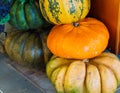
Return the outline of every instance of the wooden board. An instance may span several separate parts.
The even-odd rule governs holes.
[[[36,87],[36,90],[36,91],[40,91],[39,92],[21,92],[24,93],[56,93],[56,91],[51,83],[47,77],[44,71],[45,70],[41,71],[34,69],[26,67],[19,65],[15,62],[11,60],[10,60],[8,56],[4,54],[5,55],[1,54],[0,55],[0,61],[1,63],[1,59],[5,64],[5,65],[9,66],[8,68],[10,67],[11,68],[14,70],[16,70],[11,73],[10,71],[7,71],[7,74],[6,74],[8,78],[5,79],[8,79],[2,82],[4,83],[5,81],[9,81],[10,79],[12,80],[9,75],[10,74],[15,74],[16,76],[16,72],[18,75],[19,73],[18,78],[19,79],[21,75],[21,79],[22,77],[21,82],[23,82],[25,84],[27,85],[22,85],[25,86],[26,86],[26,88],[28,83],[25,82],[25,80],[30,83],[29,84],[28,86],[32,86]],[[9,84],[8,82],[9,85],[6,86],[12,85],[11,86],[11,87],[14,86],[14,83],[17,85],[17,82],[19,86],[19,82],[13,81],[13,83]],[[5,67],[6,67],[5,69],[7,69],[7,68],[8,67],[4,66],[0,63],[0,66]],[[31,91],[32,91],[35,89],[34,87],[33,89],[32,87]],[[4,73],[3,71],[0,73]],[[31,90],[28,90],[26,91],[30,91]],[[5,92],[5,93],[9,93],[8,92]],[[17,77],[18,76],[14,77],[17,78]],[[13,92],[9,92],[10,93],[11,93]],[[15,92],[18,93],[20,92]],[[0,76],[1,78],[1,74]]]
[[[106,27],[107,26],[110,33],[110,38],[108,47],[110,50],[112,52],[116,54],[119,54],[120,52],[120,0],[91,0],[91,8],[88,16],[94,17],[100,20],[105,23]]]

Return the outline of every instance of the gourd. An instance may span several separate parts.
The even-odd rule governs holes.
[[[55,24],[66,24],[79,21],[80,20],[86,17],[90,9],[90,0],[39,0],[40,9],[43,16],[48,22]]]
[[[50,51],[54,54],[60,57],[74,59],[82,59],[91,58],[96,56],[103,52],[106,48],[108,44],[109,38],[109,32],[106,26],[100,21],[94,18],[86,18],[76,23],[67,24],[59,25],[55,25],[51,30],[48,36],[47,41],[47,45]]]
[[[54,86],[57,92],[58,93],[115,93],[115,92],[117,88],[120,84],[120,61],[115,54],[108,52],[103,52],[98,56],[91,59],[78,60],[72,59],[68,59],[62,58],[55,56],[53,56],[47,64],[46,68],[46,72],[48,77]]]
[[[41,31],[36,30],[33,30],[29,31],[13,31],[9,34],[8,35],[5,41],[4,47],[5,45],[5,50],[9,57],[16,62],[21,65],[35,68],[39,69],[41,67],[45,67],[46,62],[47,62],[52,54],[51,53],[47,47],[46,44],[46,39],[49,32],[50,31],[45,31],[39,30]]]
[[[36,29],[40,27],[46,27],[50,25],[48,22],[46,22],[41,13],[39,7],[38,2],[37,2],[33,0],[16,0],[13,4],[10,10],[10,19],[9,23],[13,26],[19,30],[23,30]]]

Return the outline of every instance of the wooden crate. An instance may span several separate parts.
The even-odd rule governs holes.
[[[120,54],[120,0],[91,0],[91,8],[88,16],[91,16],[96,18],[100,20],[105,23],[106,27],[107,26],[110,33],[110,38],[108,47],[111,51],[112,52],[116,54]]]

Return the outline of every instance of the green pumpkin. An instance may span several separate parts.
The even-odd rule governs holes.
[[[45,26],[49,26],[50,24],[45,21],[40,11],[39,6],[37,2],[33,0],[16,0],[13,4],[10,10],[10,19],[9,23],[13,26],[17,28],[19,30],[25,30],[34,29]]]
[[[4,43],[6,53],[7,53],[10,58],[19,64],[27,66],[36,68],[45,67],[46,62],[48,61],[50,56],[51,56],[51,54],[46,45],[46,40],[48,33],[49,32],[40,32],[33,30],[31,31],[16,31],[10,32],[12,33],[8,35],[5,41],[5,45]]]

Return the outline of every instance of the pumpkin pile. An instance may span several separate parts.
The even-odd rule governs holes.
[[[46,62],[48,62],[48,61],[51,56],[52,55],[47,46],[46,43],[47,39],[46,41],[49,31],[49,30],[52,26],[52,24],[49,24],[43,17],[40,11],[39,5],[37,0],[12,0],[12,5],[10,9],[10,18],[9,22],[15,31],[9,31],[9,33],[7,33],[7,35],[4,46],[5,48],[5,50],[9,57],[16,62],[21,65],[34,68],[40,69],[44,67],[45,67]]]
[[[90,9],[90,0],[58,0],[39,0],[39,1],[41,12],[44,18],[50,23],[55,24],[55,25],[51,30],[48,36],[47,41],[47,45],[49,49],[53,54],[53,55],[49,61],[46,66],[46,72],[48,77],[51,81],[58,93],[114,93],[119,85],[120,85],[120,62],[116,55],[104,51],[107,47],[109,40],[109,32],[107,28],[104,23],[99,20],[92,18],[86,17]]]
[[[56,55],[60,57],[74,59],[80,59],[91,58],[97,56],[104,51],[108,44],[109,37],[109,33],[108,30],[104,24],[100,21],[94,18],[86,18],[87,15],[90,9],[90,0],[77,0],[65,1],[57,0],[52,1],[46,0],[39,0],[40,8],[44,18],[49,22],[55,24],[55,25],[51,30],[49,35],[48,36],[47,41],[47,45],[51,52]]]
[[[15,31],[8,35],[5,44],[5,48],[6,52],[10,57],[12,59],[18,62],[19,64],[36,67],[40,67],[41,63],[43,67],[44,61],[46,65],[46,73],[48,77],[52,83],[55,87],[58,93],[114,93],[120,84],[120,62],[116,55],[108,52],[103,52],[107,47],[109,40],[109,32],[107,28],[103,22],[94,18],[86,17],[89,12],[91,4],[90,5],[90,0],[38,0],[40,4],[34,0],[15,0],[10,10],[10,15],[11,17],[9,22],[12,26],[21,31]],[[42,28],[52,29],[47,34],[45,29]],[[50,24],[55,25],[51,28],[53,29],[49,28]],[[53,56],[50,58],[52,52]]]

